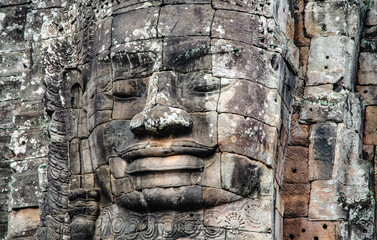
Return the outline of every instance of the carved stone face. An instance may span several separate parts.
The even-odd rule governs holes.
[[[280,108],[280,100],[276,88],[278,79],[272,78],[278,74],[279,57],[243,41],[217,39],[227,18],[220,16],[212,23],[214,12],[210,4],[198,5],[173,5],[161,7],[152,7],[121,13],[95,24],[94,58],[92,62],[90,79],[87,87],[88,103],[88,127],[91,132],[89,139],[92,162],[104,194],[122,207],[135,211],[188,210],[210,207],[258,195],[270,194],[270,184],[263,185],[263,179],[271,178],[272,173],[265,165],[271,166],[274,160]],[[181,13],[183,20],[172,19],[172,13]],[[234,17],[241,25],[245,19]]]

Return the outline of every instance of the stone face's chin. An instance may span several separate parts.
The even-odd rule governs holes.
[[[203,187],[196,185],[186,186],[166,188],[146,188],[140,191],[136,191],[119,196],[116,200],[116,204],[127,209],[140,212],[140,211],[151,212],[166,210],[178,210],[183,211],[201,209],[203,206]]]

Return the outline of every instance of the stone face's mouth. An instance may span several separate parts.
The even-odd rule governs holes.
[[[133,174],[138,173],[149,172],[164,171],[183,170],[187,170],[202,171],[204,167],[204,164],[202,159],[198,157],[190,155],[172,155],[174,156],[162,157],[150,157],[140,158],[133,161],[127,166],[126,173]]]
[[[117,151],[118,155],[123,159],[130,163],[131,163],[137,159],[150,158],[159,158],[172,156],[179,155],[189,155],[199,157],[204,157],[210,154],[214,151],[216,146],[207,146],[191,140],[174,140],[168,143],[164,142],[144,142],[130,145],[130,146],[123,150]],[[186,166],[190,166],[195,161],[192,159],[187,157],[188,165]],[[144,161],[140,161],[142,166]]]

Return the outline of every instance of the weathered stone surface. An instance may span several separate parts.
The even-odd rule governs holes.
[[[359,31],[360,18],[358,8],[356,5],[345,3],[333,2],[330,1],[326,2],[310,2],[306,4],[305,9],[305,24],[306,34],[310,37],[325,36],[329,36],[339,34],[353,36],[357,35]],[[347,22],[346,26],[344,23]]]
[[[158,24],[158,32],[159,36],[168,37],[176,36],[197,35],[210,35],[210,29],[214,12],[210,5],[205,4],[203,5],[170,5],[162,7]]]
[[[300,117],[300,121],[307,123],[312,123],[328,121],[341,122],[343,121],[346,96],[343,92],[336,92],[332,90],[333,86],[329,84],[327,85],[308,87],[305,90],[305,95],[301,105]]]
[[[306,184],[284,184],[281,190],[281,196],[284,202],[284,216],[285,218],[296,217],[304,217],[308,215],[309,206],[310,184],[308,183]]]
[[[29,159],[34,158],[47,157],[47,133],[42,130],[24,130],[15,130],[12,134],[10,148],[18,158]]]
[[[121,179],[115,179],[112,175],[111,180],[111,185],[112,193],[114,194],[114,198],[118,197],[119,196],[124,193],[128,193],[134,191],[134,188],[132,183],[129,178],[130,177],[119,178]]]
[[[309,208],[309,220],[333,220],[346,219],[347,215],[346,211],[342,208],[343,202],[341,192],[342,192],[338,183],[332,180],[320,180],[311,182],[311,188]]]
[[[284,168],[284,182],[289,183],[308,183],[309,179],[308,176],[308,167],[309,153],[309,149],[305,147],[297,146],[288,146],[286,154],[286,156]]]
[[[37,207],[39,198],[41,194],[39,188],[38,176],[38,172],[35,170],[27,173],[13,175],[13,181],[11,185],[12,187],[12,191],[11,196],[12,194],[11,207],[14,209],[30,207]]]
[[[111,48],[111,53],[110,53],[112,64],[112,68],[114,81],[123,79],[138,78],[150,76],[154,71],[158,70],[161,66],[162,56],[161,58],[162,49],[162,45],[161,41],[157,40],[146,40],[144,41],[136,41],[116,46]],[[108,82],[108,78],[104,78],[104,82]]]
[[[363,145],[362,154],[362,159],[368,160],[368,161],[372,163],[375,156],[375,147],[372,145]]]
[[[24,32],[26,21],[26,16],[28,11],[28,7],[24,5],[15,7],[1,8],[0,13],[0,28],[2,32],[2,36],[0,42],[0,49],[5,50],[17,50],[24,49],[25,45],[24,44]]]
[[[234,202],[242,199],[242,196],[237,195],[221,189],[215,188],[209,188],[205,187],[207,188],[203,188],[203,198],[204,206],[207,207],[212,207],[224,204],[231,202]]]
[[[110,171],[109,166],[105,165],[106,166],[102,166],[95,170],[96,176],[96,182],[98,182],[99,186],[101,189],[101,191],[108,200],[111,201],[113,200],[113,196],[111,187],[110,174],[111,174]]]
[[[377,57],[377,53],[367,52],[361,52],[359,58],[358,81],[358,84],[362,85],[377,84],[377,79],[376,81],[375,76],[377,73],[377,63],[373,60]]]
[[[273,163],[274,160],[277,141],[277,133],[275,128],[266,125],[251,118],[245,118],[242,116],[231,114],[220,114],[218,122],[218,139],[221,151],[226,152],[232,152],[250,157],[264,163],[269,166]]]
[[[137,10],[116,16],[113,21],[112,26],[114,29],[118,29],[118,31],[112,31],[112,42],[114,45],[135,40],[148,39],[152,38],[157,36],[157,23],[159,15],[159,8],[150,8]]]
[[[209,37],[169,37],[163,44],[163,69],[172,69],[181,72],[191,72],[197,70],[206,70],[211,69],[212,64],[210,52],[211,50]]]
[[[273,9],[273,17],[279,30],[288,40],[293,41],[294,37],[294,19],[292,18],[292,14],[290,10],[290,2],[286,0],[281,0],[277,1],[273,4],[271,4]]]
[[[234,230],[246,230],[255,232],[266,233],[272,231],[272,218],[274,209],[273,206],[273,202],[269,199],[261,198],[259,199],[245,199],[232,203],[219,206],[209,209],[204,209],[204,225],[208,227],[219,227]]]
[[[335,155],[336,142],[337,138],[337,125],[331,122],[327,122],[314,125],[312,129],[311,139],[311,143],[309,149],[309,180],[331,179],[332,175]]]
[[[370,85],[368,86],[362,86],[358,85],[357,87],[356,85],[356,91],[361,94],[362,97],[365,103],[365,105],[377,105],[377,95],[376,90],[377,92],[377,86]]]
[[[80,158],[81,164],[82,174],[93,173],[93,170],[92,165],[90,152],[88,140],[85,139],[80,142]]]
[[[337,235],[337,226],[336,222],[328,221],[310,221],[306,218],[296,218],[292,219],[284,219],[284,239],[336,239]]]
[[[213,49],[212,64],[213,75],[217,77],[252,80],[259,83],[267,87],[278,89],[279,81],[279,69],[282,59],[280,55],[275,53],[273,54],[258,48],[250,46],[246,44],[225,40],[212,40]]]
[[[4,77],[19,75],[26,71],[26,66],[22,63],[25,61],[25,57],[26,57],[24,52],[1,52],[0,55],[0,77],[6,76]]]
[[[81,173],[81,169],[80,152],[80,140],[76,138],[77,139],[73,139],[70,143],[69,152],[70,166],[71,174],[77,175]]]
[[[317,37],[312,39],[311,43],[307,74],[308,80],[307,85],[335,84],[350,89],[353,87],[355,78],[356,62],[355,64],[356,56],[356,49],[355,42],[349,38],[344,36],[331,36],[327,37]]]
[[[221,164],[220,155],[219,153],[215,153],[215,155],[211,157],[204,160],[205,162],[205,168],[201,181],[201,185],[209,187],[217,188],[221,189]]]
[[[248,81],[222,78],[221,81],[221,92],[217,109],[219,113],[234,113],[254,118],[274,127],[280,127],[281,120],[280,119],[280,113],[281,99],[276,90],[269,89],[259,84]]]
[[[23,237],[33,236],[36,232],[36,231],[40,224],[40,217],[39,219],[40,212],[38,208],[24,208],[26,209],[22,209],[15,211],[13,211],[10,215],[10,222],[11,224],[8,229],[9,231],[8,236],[11,238],[15,239],[19,239]]]
[[[261,14],[266,16],[267,17],[271,17],[272,15],[272,9],[271,4],[270,4],[266,1],[260,0],[262,1],[258,1],[258,4],[254,4],[254,2],[249,0],[247,1],[242,1],[238,0],[234,1],[226,0],[214,0],[213,3],[213,7],[216,9],[223,9],[239,11],[248,13],[253,14]]]
[[[260,196],[265,195],[269,196],[272,192],[272,172],[262,164],[251,160],[247,158],[240,155],[224,153],[221,156],[221,162],[222,188],[243,196],[249,196],[256,197]]]
[[[375,106],[367,106],[365,111],[364,136],[364,141],[363,139],[364,144],[374,145],[377,144],[377,118],[376,120],[377,112],[377,107]]]
[[[126,173],[127,163],[124,159],[118,158],[110,158],[109,161],[110,170],[112,174],[115,178],[120,178],[125,177]]]
[[[238,41],[250,44],[259,45],[260,40],[263,44],[265,36],[263,36],[263,29],[267,26],[263,26],[263,22],[255,15],[245,14],[233,11],[224,11],[220,10],[216,12],[213,22],[211,35],[212,37],[225,39]]]
[[[302,124],[299,123],[299,115],[297,114],[292,114],[291,125],[291,132],[289,145],[298,145],[305,146],[309,146],[309,141],[310,125]]]
[[[227,232],[226,239],[234,240],[243,239],[258,239],[271,240],[273,239],[273,235],[272,234],[260,233],[256,233],[244,231],[235,230],[235,231],[230,230],[228,231]]]

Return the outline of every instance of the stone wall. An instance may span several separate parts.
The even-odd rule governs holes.
[[[287,1],[282,0],[263,3],[250,1],[236,9],[218,10],[215,1],[209,2],[216,11],[214,24],[225,21],[225,29],[211,32],[214,37],[252,43],[255,39],[242,27],[235,30],[223,19],[231,20],[233,11],[249,12],[261,17],[265,24],[260,33],[268,35],[265,40],[257,39],[259,47],[281,56],[279,87],[275,86],[283,103],[281,112],[277,114],[279,123],[275,162],[267,165],[276,172],[273,178],[274,206],[272,228],[269,233],[245,233],[245,238],[253,236],[280,239],[375,239],[375,218],[374,181],[376,173],[375,148],[377,144],[377,96],[374,92],[377,87],[377,6],[374,2],[306,1]],[[0,238],[17,239],[69,239],[69,190],[99,188],[90,157],[89,134],[86,112],[82,107],[87,96],[82,96],[83,76],[89,72],[89,58],[93,57],[93,44],[105,44],[100,37],[89,35],[94,29],[88,29],[91,24],[97,28],[107,26],[106,17],[112,14],[111,4],[117,1],[84,1],[0,0],[0,222]],[[261,116],[262,121],[275,126],[270,116]],[[86,197],[94,203],[95,198],[88,191]],[[224,149],[230,146],[225,140]]]

